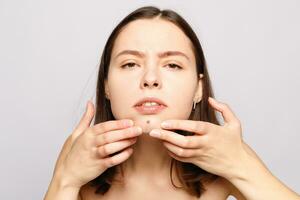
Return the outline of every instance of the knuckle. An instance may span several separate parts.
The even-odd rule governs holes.
[[[203,126],[202,125],[200,122],[196,122],[194,125],[192,130],[195,132],[200,131],[201,131]]]
[[[135,131],[136,130],[132,127],[128,129],[126,129],[127,131],[125,133],[126,136],[129,136],[134,135]]]
[[[186,148],[191,146],[191,138],[186,138],[186,140],[184,140],[183,147],[185,147]]]
[[[205,145],[209,144],[210,139],[209,138],[208,136],[205,136],[201,137],[201,141],[200,139],[201,144],[205,146]]]
[[[94,157],[99,158],[103,157],[102,156],[101,151],[100,153],[100,148],[94,147],[91,149],[91,153]]]
[[[110,121],[106,121],[99,124],[99,131],[102,133],[104,133],[110,130],[111,128],[112,127],[113,127],[116,122],[113,120],[108,120]]]
[[[107,134],[103,134],[102,137],[102,142],[103,144],[107,144],[108,142],[108,138]]]
[[[106,168],[107,167],[111,167],[114,166],[114,160],[112,156],[111,158],[106,160],[105,163]]]
[[[97,153],[100,158],[104,157],[103,150],[100,146],[97,150]]]
[[[124,121],[122,120],[117,120],[116,123],[117,126],[120,127],[124,125]]]
[[[113,122],[116,124],[114,124],[119,130],[119,128],[123,128],[127,126],[127,125],[126,121],[128,120],[118,120]]]
[[[102,150],[103,155],[105,156],[109,154],[109,152],[107,146],[108,145],[105,145],[99,148],[103,149]]]
[[[97,130],[102,133],[106,131],[106,127],[107,125],[106,124],[110,122],[108,121],[109,122],[104,122],[97,125],[95,128],[97,127]]]
[[[168,134],[164,132],[160,132],[160,138],[164,140],[168,140],[169,139],[169,135]]]
[[[178,150],[178,156],[179,156],[183,157],[186,153],[186,151],[184,149],[180,148]]]

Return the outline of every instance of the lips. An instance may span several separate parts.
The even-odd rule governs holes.
[[[155,102],[159,104],[160,105],[166,106],[166,105],[163,101],[158,98],[152,97],[146,97],[141,99],[133,106],[141,106],[143,103],[148,102]]]
[[[164,109],[165,109],[165,106],[163,105],[159,105],[149,106],[142,105],[138,106],[135,106],[135,108],[139,113],[147,115],[148,114],[156,114],[160,112]]]
[[[139,113],[144,114],[156,114],[160,112],[167,107],[165,103],[161,100],[157,98],[151,97],[147,97],[138,101],[134,106],[134,107]],[[146,102],[155,102],[158,104],[151,105],[147,105],[143,104]]]

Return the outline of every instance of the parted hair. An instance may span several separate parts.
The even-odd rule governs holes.
[[[191,112],[188,120],[199,120],[209,122],[220,125],[215,112],[209,105],[208,101],[208,97],[214,97],[205,59],[202,48],[197,36],[189,24],[179,14],[174,11],[169,9],[161,10],[159,8],[152,6],[145,6],[135,10],[123,19],[113,30],[106,43],[101,57],[97,80],[96,91],[96,99],[95,106],[96,110],[94,124],[96,124],[115,119],[112,113],[111,107],[109,99],[105,98],[105,87],[104,83],[107,78],[110,62],[113,47],[117,37],[124,27],[129,23],[135,20],[142,19],[149,19],[158,18],[172,23],[179,27],[190,40],[192,45],[192,49],[195,57],[196,63],[197,74],[203,74],[202,95],[202,99]],[[189,193],[199,198],[205,190],[203,183],[217,180],[218,176],[210,173],[191,163],[187,163],[181,162],[172,158],[170,170],[170,178],[173,186],[177,188],[183,188]],[[118,172],[117,167],[121,168],[121,173],[124,177],[122,163],[109,168],[99,176],[87,183],[91,186],[96,188],[95,193],[104,195],[108,191],[112,184],[123,181],[115,178]],[[172,178],[172,171],[174,168],[182,186],[180,187],[175,185]],[[175,130],[176,133],[184,135],[193,135],[193,133],[180,130]]]

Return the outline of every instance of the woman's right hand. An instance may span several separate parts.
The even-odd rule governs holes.
[[[92,121],[95,113],[94,105],[90,100],[87,104],[87,110],[72,134],[70,148],[56,165],[54,174],[59,176],[63,183],[65,185],[79,188],[88,182],[92,180],[104,172],[108,168],[121,163],[129,158],[133,151],[133,150],[130,146],[136,142],[138,135],[142,134],[142,130],[140,127],[134,126],[131,120],[113,120],[100,123],[90,127]],[[117,152],[118,153],[110,157],[109,155]]]

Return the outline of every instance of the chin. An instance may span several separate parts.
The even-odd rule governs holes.
[[[156,115],[142,115],[144,116],[139,116],[135,118],[131,119],[134,121],[134,125],[137,126],[139,126],[144,130],[142,131],[147,133],[149,132],[153,129],[159,129],[160,127],[161,122],[165,120],[166,119],[162,119],[160,116]]]

